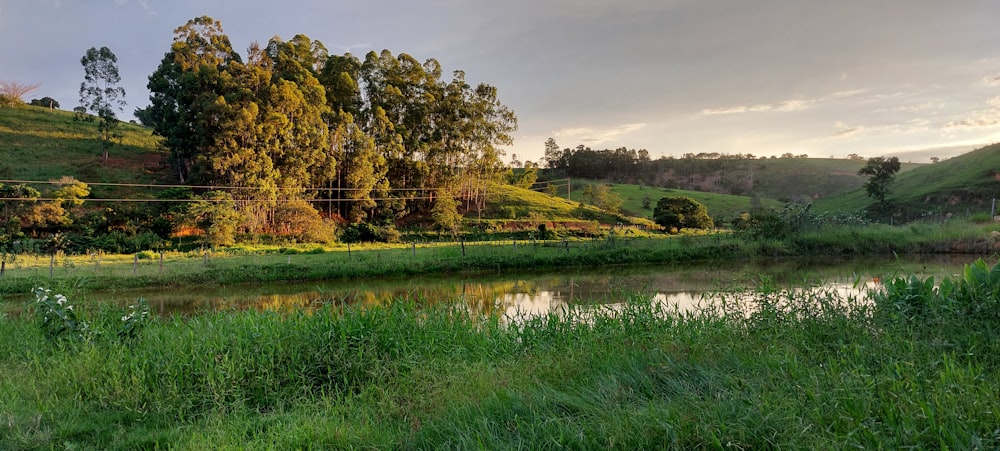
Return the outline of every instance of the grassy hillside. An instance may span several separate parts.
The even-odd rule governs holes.
[[[886,208],[894,217],[904,220],[922,217],[941,217],[949,215],[990,214],[992,199],[1000,194],[1000,182],[993,173],[1000,170],[1000,144],[995,144],[934,164],[921,166],[898,174],[894,183],[890,187],[890,193],[886,198]],[[881,209],[865,192],[862,187],[830,198],[817,200],[814,207],[828,211],[846,211],[868,209],[878,213]]]
[[[802,202],[831,196],[862,187],[867,178],[857,173],[867,162],[844,159],[818,158],[778,158],[763,160],[753,160],[753,191],[762,197],[788,201]],[[903,162],[901,172],[904,173],[925,165]]]
[[[20,180],[47,180],[70,176],[89,183],[160,183],[173,182],[171,171],[166,163],[168,152],[159,146],[160,139],[152,135],[151,131],[133,124],[123,123],[121,129],[122,138],[110,149],[107,161],[104,160],[102,147],[97,137],[97,123],[75,120],[73,112],[26,106],[14,108],[0,108],[0,178]],[[95,186],[92,198],[110,194],[111,190],[106,187]]]
[[[629,223],[641,225],[653,225],[650,220],[639,217],[634,218],[630,217],[634,212],[627,215],[616,215],[588,205],[582,205],[576,201],[580,197],[574,197],[574,201],[522,188],[506,185],[497,185],[492,188],[493,197],[490,199],[488,208],[483,212],[482,219],[489,219],[523,221],[537,221],[544,220],[558,222],[597,221],[604,224]],[[475,212],[470,212],[466,215],[469,219],[479,217]],[[636,216],[649,216],[639,214]]]
[[[607,184],[614,193],[618,194],[623,199],[622,208],[623,214],[639,216],[651,219],[653,215],[653,209],[660,198],[671,196],[681,196],[691,198],[706,206],[709,214],[718,223],[734,219],[742,213],[750,210],[752,206],[751,197],[706,192],[659,188],[637,185],[617,184]],[[583,199],[583,189],[587,184],[604,182],[582,179],[573,179],[573,186],[572,199],[577,200]],[[760,199],[761,207],[778,209],[782,207],[783,203],[772,199]],[[643,208],[644,199],[649,199],[649,208]]]

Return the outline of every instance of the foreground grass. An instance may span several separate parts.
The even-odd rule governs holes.
[[[758,257],[940,253],[994,253],[998,239],[990,235],[1000,226],[954,221],[943,224],[916,224],[899,227],[876,225],[861,227],[829,227],[797,234],[782,240],[746,240],[733,234],[687,235],[658,238],[633,237],[626,232],[606,239],[562,241],[519,241],[437,244],[430,243],[369,246],[350,250],[346,246],[291,249],[265,248],[237,248],[215,253],[166,253],[161,266],[159,255],[150,253],[152,258],[136,260],[134,256],[81,256],[57,258],[52,268],[50,257],[20,256],[7,267],[7,273],[0,281],[0,296],[29,293],[36,286],[81,290],[208,284],[258,283],[408,276],[423,274],[446,274],[470,270],[485,271],[520,271],[545,268],[587,267],[624,264],[672,264],[699,261],[748,259]]]
[[[869,303],[820,292],[789,291],[766,286],[751,294],[727,294],[712,308],[684,316],[637,296],[622,295],[622,305],[571,311],[568,315],[526,318],[509,326],[499,317],[470,317],[464,309],[405,304],[369,309],[335,306],[291,313],[255,312],[212,313],[188,319],[160,318],[138,324],[133,334],[121,334],[121,313],[106,307],[80,313],[98,333],[83,341],[40,325],[39,315],[0,319],[0,449],[55,448],[83,449],[326,448],[430,449],[449,448],[697,449],[702,448],[995,448],[1000,446],[1000,368],[996,295],[974,303],[942,298],[924,282],[903,280],[887,283],[888,292]],[[978,278],[986,283],[974,296],[1000,292],[1000,271]]]

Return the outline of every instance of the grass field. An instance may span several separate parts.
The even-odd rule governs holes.
[[[828,449],[839,448],[994,449],[1000,446],[1000,400],[996,297],[981,298],[982,293],[1000,290],[998,269],[972,266],[960,280],[946,282],[947,292],[935,289],[933,282],[904,278],[891,280],[868,301],[817,291],[786,290],[764,284],[753,292],[721,294],[712,308],[684,316],[659,306],[640,294],[620,293],[617,307],[528,319],[507,326],[497,317],[474,317],[448,304],[397,303],[389,307],[359,308],[332,305],[309,312],[219,312],[188,318],[147,318],[142,311],[107,307],[76,308],[69,323],[50,312],[66,313],[74,301],[47,294],[33,315],[0,318],[0,446],[5,449],[310,449],[351,448],[404,449],[720,449]]]

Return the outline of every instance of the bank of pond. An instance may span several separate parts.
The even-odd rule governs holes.
[[[736,233],[650,237],[633,237],[625,231],[599,238],[563,240],[521,240],[438,242],[419,242],[357,245],[341,244],[327,246],[305,245],[288,247],[244,245],[218,249],[201,249],[185,252],[147,251],[126,255],[107,255],[95,252],[83,255],[26,255],[4,254],[5,268],[0,277],[0,295],[30,292],[36,286],[64,286],[85,290],[226,285],[244,283],[304,282],[338,280],[362,280],[474,272],[517,273],[532,271],[645,264],[660,265],[703,264],[707,262],[748,263],[776,258],[802,256],[812,257],[877,256],[975,253],[988,256],[1000,248],[1000,225],[993,223],[974,223],[954,221],[934,224],[843,226],[832,226],[799,232],[778,238],[749,237]]]
[[[720,286],[709,303],[682,309],[631,281],[608,288],[600,298],[583,298],[544,312],[473,308],[460,296],[450,300],[397,296],[395,302],[310,302],[302,307],[237,305],[162,314],[149,301],[99,302],[90,291],[73,292],[36,287],[21,313],[0,316],[0,448],[202,449],[207,448],[527,448],[564,447],[577,449],[722,448],[1000,448],[1000,340],[1000,268],[972,255],[954,260],[851,261],[853,282],[822,283],[825,267],[801,261],[783,267],[772,262],[746,268],[745,287],[703,268]],[[698,269],[679,276],[664,276],[675,286],[697,279]],[[652,281],[655,273],[633,267],[631,272]]]

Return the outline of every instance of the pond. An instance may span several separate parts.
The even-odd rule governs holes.
[[[446,302],[464,302],[471,311],[482,314],[535,315],[619,303],[632,294],[642,294],[685,311],[691,309],[700,302],[711,302],[714,293],[726,290],[745,290],[768,284],[782,288],[825,287],[848,293],[862,294],[881,279],[911,274],[923,277],[933,276],[936,280],[959,273],[964,265],[972,262],[981,256],[964,254],[890,257],[790,259],[733,261],[664,266],[618,266],[524,273],[468,273],[448,276],[383,279],[323,281],[322,282],[215,286],[211,287],[128,290],[86,293],[84,303],[110,302],[126,306],[143,297],[158,314],[186,316],[205,311],[254,309],[269,310],[306,309],[329,303],[338,304],[386,305],[403,299],[419,303]]]

